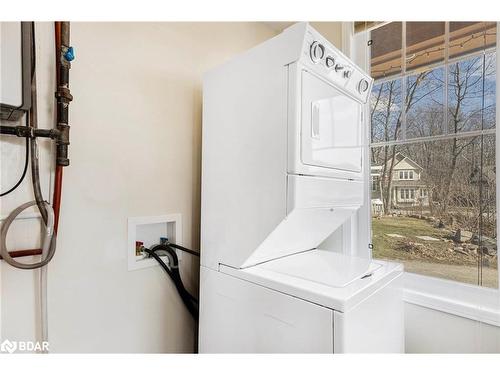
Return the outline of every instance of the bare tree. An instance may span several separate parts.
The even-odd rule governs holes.
[[[403,113],[406,115],[414,105],[432,93],[430,92],[419,93],[418,89],[429,74],[429,71],[417,73],[415,78],[407,86],[404,104],[399,103],[401,96],[401,83],[397,80],[393,80],[380,84],[376,98],[372,103],[372,109],[371,111],[373,128],[383,136],[378,140],[389,141],[394,141],[398,139],[402,128],[402,119]],[[391,209],[391,201],[392,203],[391,191],[394,167],[397,163],[395,157],[399,148],[394,145],[385,145],[379,152],[378,156],[372,153],[372,157],[376,157],[382,163],[381,180],[381,197],[384,208],[384,212],[389,213]],[[396,111],[393,109],[399,105],[400,109]],[[372,139],[374,139],[374,130],[372,130]],[[383,94],[384,100],[381,99]]]
[[[402,118],[406,116],[407,134],[411,132],[410,136],[418,137],[441,134],[445,125],[451,134],[494,126],[495,101],[494,103],[495,57],[480,56],[451,64],[447,77],[444,67],[419,73],[407,79],[407,85],[403,105],[398,105],[400,101],[400,83],[399,79],[379,84],[372,100],[372,139],[379,141],[388,141],[397,140],[402,129]],[[453,199],[453,183],[458,161],[463,152],[476,141],[476,137],[463,139],[455,138],[441,144],[446,146],[441,147],[435,142],[423,142],[421,151],[412,157],[424,168],[423,178],[429,195],[429,205],[433,215],[444,216],[448,211],[450,203]],[[385,212],[390,212],[393,171],[397,162],[395,158],[399,151],[408,149],[408,147],[387,145],[372,149],[372,161],[380,166],[381,196]],[[448,95],[448,123],[444,125],[444,95]],[[444,80],[448,80],[448,93],[444,92],[445,84]],[[484,97],[493,98],[485,102]],[[490,75],[490,80],[484,80]],[[440,205],[434,205],[435,200]]]
[[[477,59],[471,59],[464,63],[458,62],[453,64],[450,70],[450,87],[452,88],[453,100],[448,110],[450,115],[450,129],[453,133],[457,133],[463,130],[469,122],[473,121],[477,116],[478,111],[482,111],[482,106],[467,114],[463,109],[466,101],[475,98],[480,98],[482,95],[482,78],[483,64],[479,63]],[[449,198],[451,185],[456,168],[458,158],[465,148],[475,141],[474,137],[469,142],[464,142],[456,138],[453,138],[451,147],[449,168],[443,171],[443,188],[441,192],[442,209],[443,213],[447,212],[449,203]]]

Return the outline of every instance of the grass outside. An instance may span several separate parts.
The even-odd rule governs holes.
[[[373,254],[374,258],[393,260],[403,263],[406,271],[431,276],[449,279],[472,284],[478,284],[478,253],[469,253],[465,254],[454,250],[457,245],[451,239],[451,230],[444,228],[436,228],[428,220],[402,216],[385,216],[383,217],[373,217],[372,222],[372,240],[374,247]],[[482,285],[496,288],[498,284],[498,273],[496,256],[486,260],[489,264],[484,264],[482,268]],[[421,239],[416,236],[429,236],[435,238],[435,242]]]

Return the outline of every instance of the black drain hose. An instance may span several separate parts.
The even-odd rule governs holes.
[[[199,314],[199,301],[189,293],[185,288],[182,281],[179,270],[179,263],[177,255],[173,248],[173,244],[160,244],[153,246],[150,250],[142,246],[142,250],[150,256],[154,258],[167,273],[172,280],[184,304],[195,320],[198,320]],[[164,252],[168,257],[169,261],[169,265],[166,264],[156,252]],[[197,253],[185,248],[179,249],[196,255],[198,255]],[[182,246],[176,245],[174,247],[180,247]]]

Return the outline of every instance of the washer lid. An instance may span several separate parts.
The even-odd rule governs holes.
[[[280,292],[342,312],[347,311],[380,289],[390,281],[402,274],[403,267],[399,264],[382,261],[376,261],[348,256],[324,250],[310,250],[270,261],[244,269],[238,269],[226,266],[221,264],[219,270],[224,273],[262,286]]]
[[[322,250],[313,250],[274,260],[264,263],[258,266],[262,269],[304,280],[310,281],[332,287],[339,288],[344,287],[381,267],[379,264],[375,263],[370,259],[348,256],[330,251]]]

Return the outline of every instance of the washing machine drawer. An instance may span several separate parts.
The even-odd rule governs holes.
[[[361,172],[362,168],[362,105],[332,85],[310,72],[303,70],[301,76],[302,91],[301,98],[301,155],[302,163],[313,166],[353,172]]]

